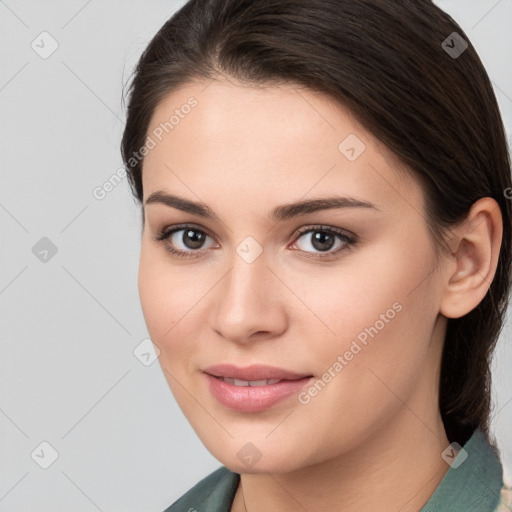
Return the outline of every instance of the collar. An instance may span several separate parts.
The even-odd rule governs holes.
[[[464,444],[463,448],[454,459],[449,469],[426,504],[418,512],[440,512],[448,510],[451,512],[494,511],[500,502],[500,493],[503,485],[502,472],[502,466],[497,454],[497,450],[490,445],[486,435],[480,429],[476,429],[468,441]]]

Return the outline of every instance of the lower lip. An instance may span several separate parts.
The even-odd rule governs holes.
[[[258,412],[269,408],[293,394],[300,392],[314,377],[307,377],[291,381],[282,381],[276,384],[260,386],[236,386],[205,373],[208,380],[210,390],[217,400],[227,407],[237,411],[246,412]]]

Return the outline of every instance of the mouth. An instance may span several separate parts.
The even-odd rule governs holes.
[[[238,368],[231,365],[221,365],[203,370],[210,392],[220,403],[226,407],[239,412],[250,413],[260,412],[270,408],[299,392],[314,379],[312,374],[300,374],[277,368],[259,365],[243,368]]]

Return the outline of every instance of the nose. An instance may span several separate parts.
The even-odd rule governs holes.
[[[263,252],[254,261],[249,262],[235,253],[232,259],[232,265],[216,287],[211,299],[213,305],[209,323],[217,333],[227,340],[240,344],[252,343],[255,339],[269,339],[280,335],[286,330],[288,321],[286,303],[290,298],[286,293],[286,288],[276,275],[276,271],[270,268]]]

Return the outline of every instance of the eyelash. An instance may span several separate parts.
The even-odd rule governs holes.
[[[294,243],[298,240],[305,234],[318,231],[333,234],[343,241],[346,245],[333,252],[317,253],[314,255],[306,251],[301,251],[308,254],[307,258],[318,259],[324,259],[331,258],[339,252],[344,251],[349,249],[357,243],[358,237],[354,235],[350,235],[344,231],[330,226],[318,225],[306,227],[298,229]],[[167,251],[174,256],[181,258],[199,258],[204,250],[190,250],[186,251],[176,250],[166,243],[169,238],[176,232],[186,230],[190,230],[210,236],[206,231],[190,224],[185,224],[172,227],[172,230],[168,227],[163,228],[158,234],[153,237],[154,240],[164,244]]]

